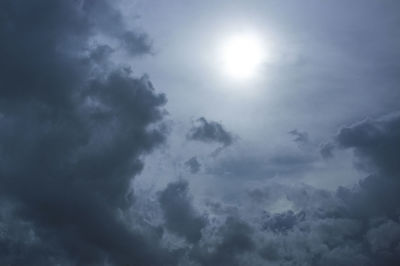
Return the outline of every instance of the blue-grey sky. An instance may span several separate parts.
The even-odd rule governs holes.
[[[399,166],[400,128],[400,2],[393,0],[262,1],[104,0],[5,0],[0,2],[0,265],[50,265],[73,266],[87,265],[182,266],[355,266],[394,266],[400,264],[400,170]]]
[[[319,145],[329,140],[341,126],[369,116],[374,117],[396,110],[399,101],[398,78],[398,65],[400,37],[396,30],[399,20],[397,3],[389,1],[353,1],[349,3],[310,1],[301,2],[295,1],[204,1],[196,3],[184,1],[160,1],[156,4],[148,1],[126,1],[127,8],[124,14],[152,36],[155,52],[154,56],[142,58],[136,65],[138,70],[149,74],[159,89],[167,93],[170,116],[176,125],[172,134],[182,135],[170,142],[172,155],[167,156],[173,165],[179,164],[185,158],[196,154],[198,147],[186,147],[182,149],[180,145],[189,145],[183,137],[192,120],[202,116],[221,122],[237,136],[238,140],[229,152],[223,153],[212,161],[222,160],[229,166],[228,160],[259,162],[255,176],[269,175],[274,171],[264,164],[273,157],[293,154],[299,158],[303,156],[309,158],[307,167],[316,171],[301,173],[306,180],[295,178],[300,182],[305,182],[331,189],[341,185],[353,185],[360,176],[355,173],[348,152],[329,162],[309,157],[318,157]],[[218,63],[218,45],[230,36],[245,31],[254,31],[262,36],[271,59],[263,64],[256,78],[244,81],[232,79],[223,75],[223,69]],[[299,148],[288,132],[295,129],[309,133],[309,143]],[[178,171],[174,167],[173,176]],[[339,178],[337,171],[341,171]]]

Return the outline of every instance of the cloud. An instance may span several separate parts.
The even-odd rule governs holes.
[[[187,166],[189,168],[190,172],[194,174],[199,172],[201,167],[201,164],[198,162],[197,157],[193,157],[191,158],[185,162],[185,166]]]
[[[264,230],[265,229],[270,230],[277,233],[279,232],[283,233],[288,231],[292,229],[299,221],[304,220],[305,216],[305,212],[300,212],[296,214],[293,211],[289,210],[290,211],[279,213],[271,216],[269,215],[263,219],[265,219],[265,221],[262,226]]]
[[[196,122],[190,130],[187,136],[188,139],[193,140],[200,141],[208,143],[212,143],[213,142],[221,144],[225,147],[231,145],[234,139],[231,133],[225,130],[221,124],[217,122],[213,121],[207,121],[204,117],[200,117]]]
[[[326,193],[310,194],[311,190],[286,189],[285,196],[293,202],[294,210],[273,215],[268,215],[263,219],[264,227],[272,240],[261,253],[263,258],[279,265],[291,265],[290,262],[308,265],[312,264],[319,265],[397,265],[400,258],[399,207],[400,172],[396,160],[396,149],[400,140],[400,117],[398,112],[375,119],[367,119],[342,128],[332,142],[339,148],[346,149],[350,148],[354,150],[357,166],[369,175],[353,189],[340,187],[334,194]],[[262,190],[253,191],[251,195],[261,199],[267,199],[271,192],[275,189],[267,190],[265,197]],[[302,202],[306,203],[310,200],[319,204],[298,204]],[[315,198],[319,195],[321,199]]]
[[[352,125],[342,128],[336,138],[336,142],[343,148],[353,148],[359,160],[359,166],[363,167],[367,170],[373,170],[368,168],[373,164],[376,168],[376,172],[380,173],[388,177],[398,176],[400,172],[400,166],[398,163],[398,149],[396,148],[400,146],[400,113],[396,112],[376,119],[367,119]]]
[[[278,175],[287,176],[301,174],[312,167],[312,165],[315,161],[314,157],[307,154],[286,153],[270,155],[270,158],[268,155],[260,156],[259,154],[245,153],[241,153],[239,154],[223,156],[208,166],[207,171],[209,173],[219,177],[224,177],[237,178],[245,180],[252,179],[267,179]]]
[[[247,252],[253,251],[255,247],[252,238],[253,230],[245,222],[233,217],[228,217],[223,225],[217,230],[217,235],[222,239],[218,242],[216,242],[212,250],[206,247],[195,247],[190,254],[191,258],[200,263],[200,265],[209,266],[219,265],[224,266],[237,265],[241,265],[240,260],[240,256]]]
[[[241,235],[249,245],[242,249],[220,248],[231,238],[222,234],[215,241],[206,233],[200,242],[211,246],[211,251],[206,252],[201,245],[192,250],[191,257],[202,265],[346,265],[397,265],[400,258],[400,244],[399,198],[398,194],[400,181],[398,169],[395,163],[396,145],[400,137],[398,128],[400,117],[397,113],[379,118],[366,120],[341,128],[331,142],[338,148],[354,150],[356,162],[367,176],[353,189],[340,187],[335,193],[307,186],[295,186],[272,184],[264,188],[258,187],[247,192],[251,205],[246,205],[243,198],[235,207],[235,215],[248,230]],[[283,199],[287,200],[290,209],[273,213],[265,211],[272,208],[274,203],[278,203]],[[207,228],[203,231],[219,232],[227,225],[223,223],[212,230]]]
[[[127,28],[120,13],[106,0],[85,1],[40,0],[34,1],[6,0],[0,3],[0,140],[0,265],[9,265],[243,265],[397,265],[400,260],[400,195],[400,167],[398,163],[398,148],[400,144],[400,114],[396,113],[374,119],[367,119],[342,128],[322,149],[323,156],[331,157],[335,149],[353,149],[356,167],[367,174],[354,188],[340,188],[334,192],[303,186],[268,184],[249,191],[246,197],[237,196],[230,206],[210,200],[203,208],[208,214],[202,216],[193,203],[188,183],[182,180],[170,183],[146,209],[162,221],[157,226],[148,221],[146,229],[130,220],[132,208],[132,180],[143,168],[143,157],[166,141],[166,132],[162,126],[166,96],[156,92],[148,77],[134,77],[130,66],[120,66],[111,62],[111,55],[121,48],[130,56],[141,56],[152,52],[150,39],[146,34]],[[303,154],[275,154],[266,158],[255,156],[223,157],[206,174],[261,178],[284,175],[297,175],[311,169],[316,158]],[[191,140],[220,144],[222,148],[232,145],[234,138],[220,123],[199,118],[186,137]],[[181,248],[165,247],[163,231],[160,227],[185,240]],[[309,141],[306,133],[295,130],[290,132],[300,144]],[[199,171],[200,164],[195,156],[185,163],[193,173]],[[285,210],[269,211],[275,203],[283,199],[290,204]],[[113,40],[108,43],[101,42],[99,36]]]
[[[392,221],[381,221],[381,223],[376,227],[370,229],[367,233],[367,239],[373,253],[379,253],[385,256],[385,253],[390,253],[391,250],[395,249],[397,253],[399,253],[400,243],[399,244],[400,238],[400,224]]]
[[[326,159],[332,158],[334,155],[333,156],[333,151],[335,148],[335,144],[331,142],[325,142],[327,143],[322,143],[320,146],[320,153],[323,158]]]
[[[155,242],[130,227],[121,215],[130,205],[129,197],[131,180],[144,167],[140,157],[164,142],[165,132],[155,125],[162,120],[166,96],[156,93],[147,77],[135,78],[126,69],[113,66],[107,59],[113,48],[105,44],[91,46],[95,34],[106,34],[120,42],[119,36],[127,31],[118,11],[104,1],[73,1],[49,0],[29,1],[7,1],[0,3],[0,51],[2,58],[0,70],[0,187],[2,204],[1,225],[4,231],[0,239],[0,264],[5,265],[121,265],[134,262],[138,265],[171,265],[176,260]],[[130,41],[130,46],[146,47],[143,37]],[[146,49],[139,49],[137,53],[144,53]]]
[[[132,55],[141,55],[149,53],[153,50],[151,48],[152,46],[151,42],[147,34],[143,33],[139,33],[131,31],[126,31],[123,35],[122,37],[123,43],[127,51]]]
[[[289,134],[295,136],[294,141],[300,144],[307,144],[309,141],[308,133],[307,132],[299,131],[296,129],[295,129],[291,131],[290,130]]]
[[[188,182],[181,180],[170,184],[160,194],[159,201],[166,221],[165,225],[167,229],[176,234],[185,238],[188,242],[195,243],[199,241],[201,237],[201,230],[206,226],[206,220],[203,216],[198,215],[192,206],[190,200],[188,193]]]

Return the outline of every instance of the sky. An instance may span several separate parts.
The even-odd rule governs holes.
[[[236,0],[209,1],[157,0],[2,0],[0,6],[0,265],[119,266],[355,266],[394,266],[400,264],[400,105],[400,2],[393,0],[316,1]]]

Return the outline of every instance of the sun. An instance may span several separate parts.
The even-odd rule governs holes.
[[[234,35],[228,38],[223,42],[220,53],[221,57],[223,71],[232,78],[239,79],[247,79],[252,77],[256,74],[259,69],[265,58],[265,52],[263,43],[260,37],[255,34],[248,33]]]

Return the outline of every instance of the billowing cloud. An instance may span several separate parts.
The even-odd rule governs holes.
[[[252,239],[253,230],[244,222],[233,217],[228,217],[223,225],[219,227],[216,233],[220,238],[220,241],[213,242],[213,249],[211,250],[206,246],[195,247],[190,254],[191,258],[200,263],[200,265],[209,266],[219,265],[223,266],[234,265],[243,265],[240,261],[241,255],[254,250],[255,246]]]
[[[0,195],[2,203],[0,217],[1,232],[0,239],[0,265],[122,265],[132,263],[139,265],[171,264],[174,259],[158,245],[132,229],[120,214],[130,206],[129,196],[131,179],[143,168],[140,156],[149,152],[165,139],[165,133],[154,124],[162,120],[166,96],[156,93],[148,79],[132,77],[127,69],[112,66],[107,59],[114,49],[105,44],[93,45],[92,39],[99,33],[118,40],[127,31],[119,14],[107,1],[62,1],[55,0],[21,1],[7,1],[0,2],[0,52],[1,56],[0,73]],[[142,47],[134,53],[140,54],[148,50],[143,38],[130,39],[129,46]]]
[[[396,112],[376,119],[367,119],[350,126],[342,128],[337,136],[336,141],[341,147],[348,148],[353,148],[359,160],[359,165],[370,171],[369,166],[377,166],[374,172],[383,174],[384,176],[388,178],[399,175],[400,169],[400,165],[398,164],[397,149],[400,145],[400,113]]]
[[[192,207],[188,193],[188,182],[181,180],[170,184],[169,184],[166,189],[161,192],[159,200],[166,222],[165,226],[172,232],[185,238],[188,242],[193,243],[198,242],[201,237],[201,230],[206,226],[206,219],[196,213],[195,209]]]
[[[298,222],[304,220],[305,216],[305,212],[300,212],[296,214],[293,211],[289,210],[290,211],[279,213],[271,216],[269,215],[263,219],[265,219],[265,222],[263,224],[263,228],[267,230],[270,230],[274,232],[285,232],[292,229]]]
[[[314,156],[314,149],[279,152],[271,151],[265,156],[246,154],[226,154],[208,161],[202,157],[203,177],[190,182],[181,180],[167,184],[153,199],[149,193],[134,194],[132,180],[144,169],[143,157],[167,141],[163,124],[166,96],[156,92],[148,76],[134,77],[131,67],[111,60],[114,54],[121,53],[132,58],[152,53],[151,38],[143,32],[127,27],[120,12],[107,0],[89,1],[38,0],[34,1],[4,0],[0,4],[0,265],[196,265],[205,266],[236,265],[240,266],[277,265],[281,266],[298,265],[335,266],[339,265],[394,266],[400,261],[400,195],[400,169],[398,155],[400,144],[400,113],[395,113],[375,119],[367,119],[341,128],[336,136],[320,147],[325,159],[341,149],[354,151],[355,167],[367,175],[353,188],[341,187],[332,192],[303,184],[274,183],[269,180],[282,181],[281,176],[299,176],[312,170],[316,164],[330,163]],[[233,144],[235,138],[220,123],[202,118],[195,121],[186,139],[217,144],[221,150]],[[229,181],[233,186],[251,183],[252,187],[238,187],[242,194],[227,195],[217,189],[228,184],[219,176],[240,177]],[[296,143],[313,145],[305,131],[292,130]],[[190,187],[209,179],[205,195],[194,199],[194,192],[200,187]],[[193,173],[198,173],[201,166],[196,156],[184,164]],[[392,74],[396,64],[392,61],[389,66]],[[176,239],[180,242],[176,245],[169,245]]]
[[[363,265],[397,265],[400,258],[400,229],[398,201],[398,194],[400,182],[395,156],[396,143],[400,138],[398,127],[400,119],[397,113],[376,119],[370,119],[342,128],[332,141],[337,148],[354,150],[356,165],[368,175],[353,189],[341,187],[335,192],[326,191],[308,186],[293,186],[273,184],[264,188],[259,187],[249,191],[250,205],[246,205],[242,200],[241,204],[235,205],[235,212],[220,212],[221,216],[234,214],[237,218],[228,218],[217,226],[211,222],[203,229],[204,235],[198,247],[194,247],[189,254],[191,259],[197,261],[202,265]],[[241,220],[243,230],[235,229],[238,234],[234,239],[241,239],[242,246],[236,246],[228,234],[220,234],[215,238],[211,237],[209,232],[222,232],[226,226],[237,219]],[[283,198],[286,202],[286,210],[275,212],[268,212],[264,208],[272,209],[274,202],[278,204]],[[202,246],[212,247],[208,253]]]
[[[269,243],[261,252],[262,257],[274,265],[293,265],[292,263],[303,265],[397,265],[400,258],[399,209],[397,202],[399,202],[400,174],[396,158],[396,149],[400,140],[400,117],[397,112],[377,119],[367,119],[341,129],[333,141],[338,148],[353,148],[356,159],[356,165],[368,174],[355,189],[339,188],[335,194],[325,193],[325,195],[320,193],[312,195],[309,189],[305,191],[288,189],[282,191],[293,204],[294,211],[289,211],[276,214],[263,215],[262,222],[264,229],[270,237]],[[253,191],[250,195],[263,202],[277,189],[263,191]],[[307,198],[320,204],[299,204]],[[304,245],[304,249],[296,245]]]

